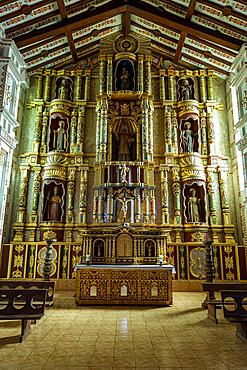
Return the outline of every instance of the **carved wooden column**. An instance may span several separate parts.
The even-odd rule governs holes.
[[[205,111],[204,111],[200,113],[200,117],[201,135],[201,153],[202,155],[206,155],[208,154],[207,143],[207,124],[206,115]]]
[[[155,215],[155,211],[156,207],[155,202],[154,190],[151,190],[150,195],[150,221],[151,223],[155,223],[156,220]]]
[[[96,223],[97,222],[98,208],[98,191],[94,190],[93,203],[93,223]]]
[[[73,109],[71,116],[70,131],[70,153],[74,153],[76,150],[75,151],[76,141],[76,135],[77,117],[77,109]]]
[[[207,187],[209,198],[209,205],[210,221],[211,225],[213,225],[217,224],[216,208],[215,201],[216,194],[215,190],[214,179],[214,174],[216,171],[216,170],[212,168],[213,169],[208,168],[207,173]]]
[[[77,131],[77,139],[76,137],[77,145],[77,151],[79,152],[83,152],[84,133],[85,119],[85,107],[83,106],[79,108],[78,120]]]
[[[100,140],[100,160],[102,161],[106,161],[107,159],[106,155],[107,153],[107,98],[102,98],[101,102],[100,119],[100,133],[101,131]]]
[[[163,101],[165,100],[165,72],[162,70],[159,71],[160,77],[160,100]]]
[[[104,209],[104,200],[103,191],[101,190],[99,190],[98,201],[98,209],[97,218],[97,222],[103,222],[104,220],[103,221]]]
[[[101,56],[100,59],[100,68],[99,72],[100,86],[100,95],[101,95],[106,92],[106,71],[105,60],[105,56]]]
[[[223,220],[223,224],[226,225],[230,225],[231,223],[230,213],[228,199],[229,199],[227,181],[227,169],[225,168],[219,168],[219,182],[220,190],[221,204]]]
[[[136,190],[135,203],[135,222],[137,223],[141,222],[141,203],[140,190],[138,189]]]
[[[168,168],[163,169],[162,167],[161,172],[161,189],[162,213],[162,223],[165,224],[169,223],[169,205],[168,200],[169,202],[168,191]]]
[[[67,223],[73,223],[74,221],[74,213],[73,215],[74,203],[75,185],[75,177],[76,169],[74,168],[69,168],[68,173],[68,181],[67,186],[68,196],[67,209],[68,207],[67,218]]]
[[[19,205],[17,213],[17,222],[19,223],[23,223],[25,222],[25,218],[27,202],[27,196],[28,188],[29,176],[30,168],[28,167],[23,167],[22,166],[21,171],[20,189],[19,192],[20,195],[19,200]]]
[[[143,74],[143,66],[144,56],[142,55],[138,55],[138,90],[139,92],[143,92],[144,91],[143,76],[144,72]]]
[[[206,118],[207,122],[207,130],[208,138],[209,150],[209,154],[215,154],[215,134],[213,120],[212,109],[214,108],[208,107],[207,108]]]
[[[49,112],[45,111],[43,111],[42,124],[42,129],[41,146],[41,151],[42,153],[46,153],[47,149],[47,134],[48,122]]]
[[[142,160],[141,157],[141,138],[140,127],[138,124],[137,128],[136,143],[136,150],[137,160],[138,162]]]
[[[171,70],[168,70],[168,99],[171,100],[176,101],[177,99],[176,88],[176,84],[175,71]]]
[[[34,223],[38,222],[38,209],[39,199],[41,187],[41,167],[36,167],[35,166],[34,171],[35,176],[34,177],[33,188],[32,195],[33,193],[32,209],[32,213],[30,218],[30,222]]]
[[[166,152],[171,152],[172,138],[172,121],[171,112],[171,108],[167,106],[165,106],[164,118],[165,134],[166,148]]]
[[[179,175],[179,170],[178,168],[174,168],[172,169],[173,177],[173,183],[172,188],[173,186],[174,205],[174,224],[181,224],[181,191]]]
[[[81,94],[82,90],[82,74],[81,76],[82,71],[78,71],[75,79],[74,96],[74,100],[81,100],[82,98]]]
[[[42,116],[43,116],[42,112],[43,108],[42,106],[38,106],[37,109],[35,124],[34,133],[33,151],[34,153],[38,153],[39,151],[40,141],[41,137],[42,121]]]
[[[212,100],[213,98],[213,76],[211,71],[211,73],[209,72],[207,80],[207,90],[208,100]]]
[[[148,160],[148,101],[147,99],[143,99],[142,110],[142,153],[143,157],[142,159],[143,161]]]
[[[90,75],[91,71],[89,70],[85,70],[85,92],[84,97],[85,101],[88,101],[90,98]]]
[[[51,78],[50,73],[52,72],[49,70],[45,70],[45,81],[44,92],[44,96],[43,94],[44,101],[49,101],[50,99],[50,92]]]
[[[36,99],[42,99],[42,93],[43,85],[43,81],[42,70],[40,71],[38,71],[37,80],[37,86],[36,95]]]
[[[143,220],[145,223],[149,223],[150,221],[150,207],[149,192],[147,189],[144,194],[144,205]]]
[[[145,78],[146,86],[145,93],[146,91],[148,95],[151,95],[152,93],[152,87],[151,70],[151,62],[152,62],[151,58],[147,57],[145,59]]]
[[[107,58],[107,93],[112,92],[112,76],[113,72],[112,59],[112,55],[108,55]]]
[[[87,175],[88,169],[82,168],[80,172],[80,191],[79,210],[79,222],[82,223],[86,223],[86,207],[87,189]]]
[[[107,216],[108,222],[113,222],[113,194],[112,189],[110,189],[108,194],[107,197]]]
[[[206,86],[205,73],[204,71],[200,71],[199,81],[200,97],[200,101],[202,102],[206,102],[207,98],[206,90]]]
[[[153,161],[153,112],[154,110],[152,101],[150,99],[149,103],[148,116],[148,160]]]
[[[177,135],[178,131],[178,125],[177,114],[175,110],[173,110],[172,113],[172,152],[174,153],[178,153],[178,139]]]

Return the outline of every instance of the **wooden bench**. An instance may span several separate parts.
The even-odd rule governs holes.
[[[21,320],[21,330],[20,343],[30,334],[31,328],[31,321],[34,320],[41,319],[44,315],[44,310],[47,290],[43,289],[0,289],[0,320]]]
[[[35,280],[27,279],[0,279],[0,290],[5,289],[46,289],[47,293],[46,294],[46,301],[44,305],[49,306],[53,305],[54,301],[55,281],[42,280],[38,280],[34,279]]]
[[[228,290],[226,291],[221,291],[221,295],[222,301],[223,306],[224,318],[233,323],[237,324],[236,332],[236,336],[243,340],[247,342],[247,290]]]
[[[216,281],[212,282],[204,282],[202,283],[203,291],[207,292],[207,296],[205,301],[204,301],[202,305],[208,309],[208,318],[212,319],[213,320],[217,323],[218,323],[217,314],[217,310],[218,308],[222,308],[222,300],[220,299],[216,299],[215,296],[215,292],[219,292],[223,290],[247,290],[247,283],[241,283],[238,281]]]

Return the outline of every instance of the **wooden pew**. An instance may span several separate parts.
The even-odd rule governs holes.
[[[241,283],[238,281],[216,281],[212,282],[204,282],[202,283],[203,291],[207,292],[207,297],[203,305],[205,307],[208,309],[208,318],[212,319],[213,320],[217,323],[218,323],[217,316],[217,309],[222,307],[222,300],[220,299],[216,299],[215,296],[215,292],[218,292],[224,290],[247,290],[247,283]]]
[[[0,320],[21,320],[21,328],[20,343],[30,334],[31,328],[31,320],[35,320],[40,319],[44,316],[44,311],[47,289],[0,289]]]
[[[229,321],[237,324],[236,332],[236,336],[243,340],[247,342],[247,290],[225,290],[221,291],[221,295],[223,307],[224,317]]]
[[[0,292],[2,288],[3,289],[46,289],[47,293],[46,292],[46,297],[45,306],[49,306],[53,305],[54,301],[55,283],[55,281],[41,280],[36,279],[30,280],[32,279],[0,279]]]

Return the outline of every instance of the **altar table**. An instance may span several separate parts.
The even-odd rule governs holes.
[[[75,300],[77,305],[95,305],[99,304],[104,305],[158,305],[172,305],[172,275],[175,271],[173,265],[83,265],[78,265],[75,267],[76,273],[76,289]]]

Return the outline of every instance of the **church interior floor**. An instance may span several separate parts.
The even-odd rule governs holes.
[[[112,370],[151,369],[216,369],[247,370],[247,345],[235,336],[235,325],[231,324],[224,320],[221,311],[218,315],[220,319],[218,325],[207,318],[207,310],[201,308],[201,302],[205,299],[205,294],[200,292],[174,292],[174,306],[167,307],[93,306],[76,306],[74,300],[72,291],[60,291],[56,293],[54,306],[45,310],[45,316],[32,326],[31,333],[23,343],[10,343],[12,338],[20,333],[20,321],[0,321],[0,369],[51,369]]]

